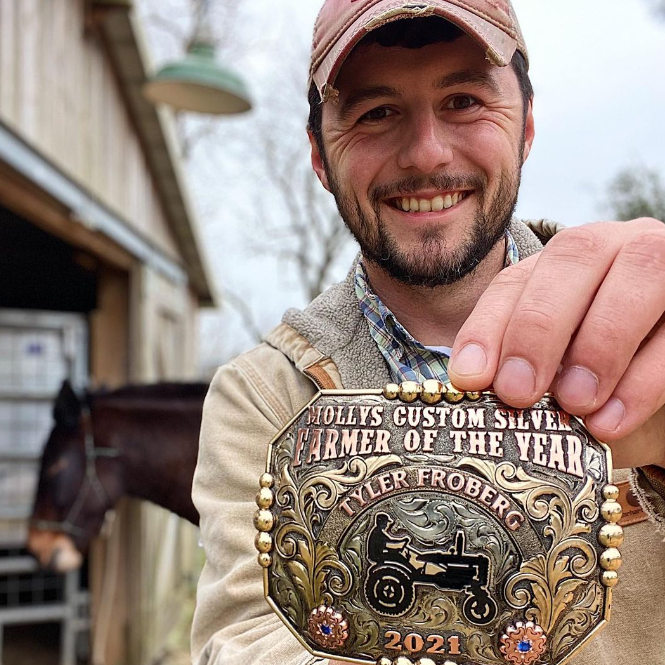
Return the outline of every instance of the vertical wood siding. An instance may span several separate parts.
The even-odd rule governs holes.
[[[0,0],[0,119],[55,163],[73,179],[90,190],[103,202],[175,259],[179,256],[176,241],[168,226],[138,138],[132,125],[110,64],[95,34],[84,31],[85,0]]]
[[[69,175],[177,260],[179,253],[173,235],[168,227],[142,148],[128,115],[110,63],[95,35],[84,32],[85,0],[0,0],[0,119]],[[110,542],[95,544],[92,577],[96,628],[92,648],[110,665],[146,665],[162,654],[168,634],[190,588],[189,582],[196,555],[196,530],[153,506],[130,507],[122,510]],[[143,266],[136,266],[136,273],[122,278],[122,284],[101,293],[100,309],[93,318],[93,368],[97,378],[114,384],[125,379],[126,366],[130,365],[131,379],[144,381],[193,376],[195,365],[196,295],[185,287],[175,285]],[[109,319],[122,326],[124,336],[132,326],[131,339],[115,339]],[[109,353],[109,342],[113,348],[113,366],[101,355]],[[114,307],[122,307],[122,316],[114,319]],[[132,287],[132,301],[127,304],[128,290]],[[131,359],[122,357],[123,347]]]

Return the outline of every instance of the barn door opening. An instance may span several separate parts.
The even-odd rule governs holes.
[[[0,638],[7,632],[7,640],[0,639],[0,663],[25,662],[25,641],[31,642],[34,655],[33,663],[49,662],[50,642],[59,635],[59,664],[72,665],[76,662],[76,647],[83,648],[84,644],[78,637],[88,630],[88,593],[81,586],[78,572],[62,575],[38,571],[35,560],[26,552],[27,529],[36,487],[42,450],[52,425],[52,404],[63,380],[68,377],[78,386],[84,385],[87,377],[87,327],[85,317],[79,314],[7,309],[0,311]],[[23,626],[50,624],[59,624],[59,630],[49,632],[49,627],[27,632]]]
[[[84,655],[89,627],[89,597],[85,570],[64,576],[40,571],[26,549],[27,521],[31,513],[42,450],[52,425],[52,404],[63,380],[68,377],[79,388],[88,384],[88,313],[97,307],[99,264],[93,256],[42,230],[23,218],[0,206],[0,246],[4,255],[0,264],[0,664],[5,665],[75,665],[78,651]]]

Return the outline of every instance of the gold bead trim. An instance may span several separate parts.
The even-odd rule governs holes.
[[[273,539],[269,532],[275,527],[275,517],[269,509],[274,504],[275,498],[272,488],[274,484],[274,479],[272,475],[268,473],[264,473],[259,480],[260,489],[256,497],[256,503],[259,509],[255,512],[253,520],[254,526],[258,532],[254,540],[255,547],[258,551],[257,561],[262,568],[266,569],[270,567],[272,562],[271,552],[273,548]]]
[[[254,519],[254,526],[258,531],[267,532],[271,531],[274,525],[274,517],[272,513],[268,510],[261,509],[255,512]]]
[[[266,553],[259,553],[258,557],[258,561],[259,565],[263,568],[269,568],[272,562],[271,554]]]
[[[260,532],[256,534],[255,541],[255,546],[259,553],[269,553],[272,551],[273,543],[272,536],[268,533],[264,532]]]
[[[618,582],[618,575],[616,571],[611,570],[607,570],[602,573],[601,577],[601,581],[603,585],[610,588],[615,586]]]
[[[622,516],[622,508],[620,503],[615,500],[608,500],[602,503],[601,508],[600,507],[602,517],[609,523],[618,523]]]
[[[606,523],[599,530],[598,540],[606,549],[601,553],[599,561],[602,572],[600,576],[601,583],[608,588],[614,587],[618,582],[618,570],[622,563],[622,556],[617,548],[623,543],[624,533],[622,528],[617,522],[622,518],[622,510],[621,505],[617,500],[619,496],[619,489],[616,485],[608,484],[603,487],[602,494],[604,501],[600,507],[600,513]]]
[[[392,400],[396,399],[399,395],[400,386],[395,383],[388,383],[383,390],[383,394],[387,399]]]
[[[616,501],[619,497],[620,492],[618,486],[611,484],[609,484],[604,486],[602,494],[604,499],[608,500],[612,500]]]
[[[425,380],[422,385],[422,391],[420,396],[422,401],[428,404],[434,405],[441,401],[443,397],[443,393],[445,390],[444,384],[437,380]]]
[[[619,547],[622,543],[624,538],[623,528],[616,524],[609,523],[602,526],[599,532],[599,541],[603,546],[613,548]]]
[[[622,563],[621,554],[617,548],[608,548],[600,555],[600,565],[605,570],[614,571],[618,570]]]
[[[390,400],[400,399],[401,402],[412,403],[419,399],[426,404],[434,405],[442,401],[452,404],[460,403],[465,398],[471,401],[479,401],[483,395],[479,392],[466,392],[458,390],[450,381],[443,383],[437,380],[430,379],[425,381],[421,384],[414,381],[405,381],[400,384],[392,383],[386,385],[383,390],[383,396]]]
[[[266,488],[271,489],[274,484],[274,480],[273,476],[269,473],[265,473],[260,477],[259,484],[261,488]]]
[[[262,487],[256,497],[256,503],[259,508],[264,509],[268,509],[273,505],[274,501],[274,494],[269,488]]]
[[[422,385],[413,381],[405,381],[400,384],[399,393],[399,399],[404,402],[409,403],[415,402],[422,394]]]

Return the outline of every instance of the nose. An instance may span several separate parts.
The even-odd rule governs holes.
[[[414,170],[424,173],[430,173],[443,166],[450,164],[453,159],[453,152],[449,136],[444,125],[436,115],[433,109],[423,109],[415,113],[406,126],[400,139],[402,143],[398,159],[398,165],[405,170]]]
[[[55,532],[30,529],[28,543],[28,549],[38,560],[41,568],[61,573],[65,573],[78,568],[83,564],[83,558],[72,540],[66,535]]]

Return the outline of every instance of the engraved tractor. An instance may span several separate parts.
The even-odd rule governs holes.
[[[386,513],[377,513],[375,526],[370,530],[367,541],[368,558],[373,563],[368,569],[364,586],[365,598],[372,609],[384,616],[402,616],[412,608],[415,598],[415,585],[429,585],[445,591],[465,591],[466,597],[462,605],[462,613],[469,622],[478,625],[486,625],[495,618],[498,610],[496,602],[489,595],[487,589],[489,577],[489,558],[485,555],[465,552],[466,536],[462,530],[456,533],[454,546],[447,551],[438,550],[422,551],[412,547],[410,537],[398,538],[387,532],[387,528],[392,521]]]

